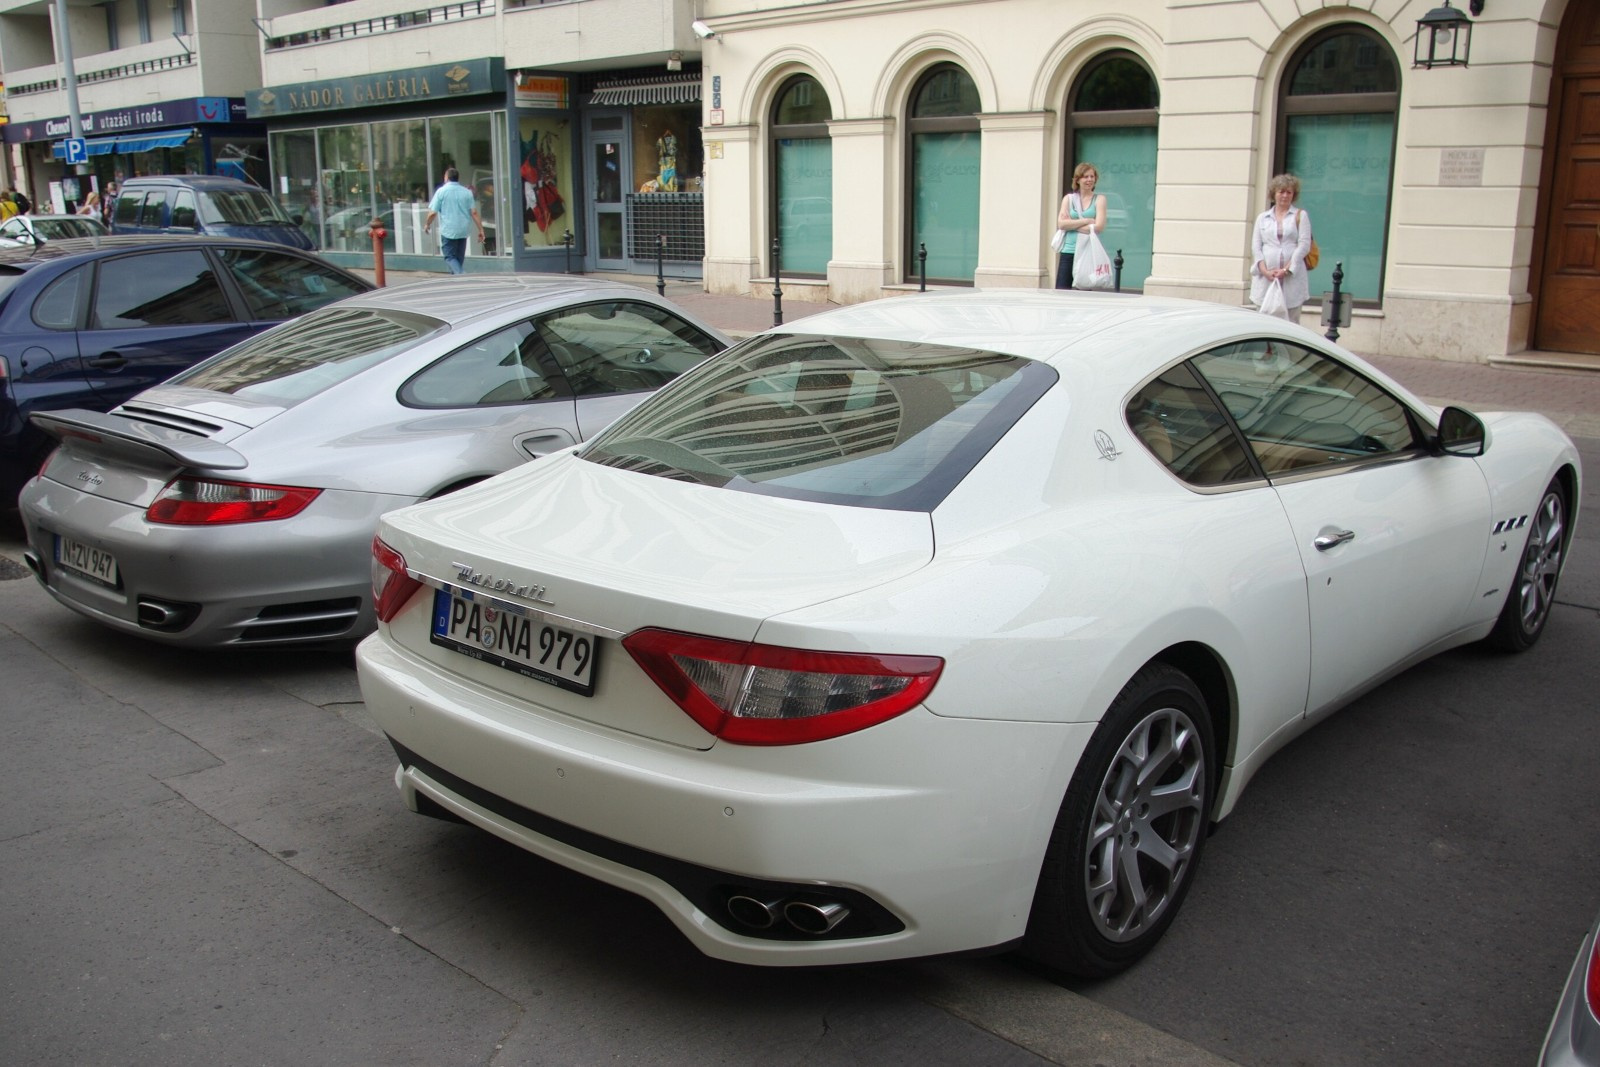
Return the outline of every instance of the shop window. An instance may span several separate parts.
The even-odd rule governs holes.
[[[317,131],[320,174],[320,194],[324,224],[324,248],[333,251],[370,252],[372,247],[368,227],[374,208],[372,180],[366,125],[328,127]]]
[[[536,118],[523,116],[519,121],[520,159],[518,167],[521,181],[521,230],[523,247],[530,249],[564,245],[564,235],[575,227],[571,216],[573,192],[572,157],[573,148],[569,134],[569,122],[564,118]],[[611,202],[620,202],[620,179],[615,180]]]
[[[1330,28],[1308,40],[1293,56],[1280,87],[1280,112],[1274,172],[1291,172],[1301,180],[1300,206],[1309,213],[1321,252],[1320,265],[1309,275],[1313,299],[1332,287],[1332,272],[1337,262],[1343,262],[1343,291],[1365,305],[1375,305],[1381,298],[1393,175],[1399,78],[1395,59],[1387,44],[1364,27],[1344,25]]]
[[[273,168],[273,179],[270,183],[286,213],[318,247],[327,247],[321,230],[323,207],[319,190],[315,132],[308,130],[272,132],[270,149]]]
[[[1100,240],[1111,256],[1123,256],[1122,289],[1141,290],[1152,269],[1159,107],[1159,87],[1143,63],[1126,51],[1112,51],[1097,57],[1087,65],[1075,84],[1069,99],[1071,152],[1064,162],[1062,188],[1067,190],[1073,170],[1080,161],[1094,164],[1099,177],[1095,191],[1107,197],[1107,223]]]
[[[778,236],[781,267],[784,274],[824,276],[832,254],[833,218],[831,143],[827,123],[832,116],[830,101],[819,83],[809,75],[796,75],[782,85],[774,103],[770,127],[772,231]]]
[[[926,247],[926,273],[929,280],[971,284],[977,263],[981,153],[979,114],[981,106],[973,79],[959,67],[947,63],[934,66],[922,75],[911,93],[908,132],[907,244],[904,251],[907,281],[920,277],[919,249]]]

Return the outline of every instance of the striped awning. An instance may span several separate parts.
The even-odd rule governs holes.
[[[151,151],[160,148],[182,147],[194,134],[196,130],[190,129],[128,134],[86,139],[87,151],[90,156],[108,154],[114,152],[127,153]],[[55,142],[52,146],[52,153],[55,158],[65,158],[65,142]]]
[[[599,83],[591,97],[591,106],[628,106],[662,104],[682,104],[698,102],[701,98],[701,78],[698,73],[663,79],[618,80]]]

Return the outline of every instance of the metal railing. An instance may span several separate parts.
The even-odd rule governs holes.
[[[265,50],[269,52],[300,46],[330,42],[393,32],[452,21],[492,16],[496,9],[496,0],[463,0],[459,2],[393,14],[356,20],[280,35],[266,37]]]
[[[76,79],[79,85],[139,76],[193,65],[196,60],[194,53],[185,52],[181,54],[134,62],[99,70],[77,70]],[[5,89],[7,96],[18,96],[59,91],[63,88],[62,79],[58,78],[18,85],[9,83]]]

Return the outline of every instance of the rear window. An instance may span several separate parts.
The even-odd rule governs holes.
[[[244,341],[170,380],[174,384],[227,393],[255,402],[290,406],[317,394],[405,350],[423,338],[446,327],[443,322],[425,316],[383,309],[334,307],[317,310]]]
[[[645,402],[594,440],[582,455],[590,461],[617,468],[759,494],[899,510],[932,510],[1058,377],[1053,369],[1034,361],[980,350],[886,340],[805,336],[759,337],[717,356]]]
[[[0,305],[4,304],[5,294],[19,281],[26,275],[25,270],[7,266],[0,266]]]

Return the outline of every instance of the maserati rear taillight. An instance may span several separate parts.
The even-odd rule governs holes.
[[[1585,990],[1587,1004],[1591,1014],[1600,1021],[1600,933],[1596,933],[1595,943],[1592,945],[1588,966]]]
[[[386,623],[392,619],[417,590],[421,588],[422,583],[408,574],[405,560],[399,553],[375,536],[372,543],[372,560],[371,571],[375,613],[378,621]]]
[[[291,517],[301,512],[320,494],[321,489],[226,481],[179,476],[168,483],[147,510],[146,519],[153,523],[179,525],[216,525],[279,520]]]
[[[665,693],[706,730],[725,741],[754,745],[796,744],[836,737],[876,725],[912,709],[930,693],[943,668],[939,657],[822,652],[726,640],[648,628],[624,637],[622,644]]]

